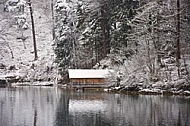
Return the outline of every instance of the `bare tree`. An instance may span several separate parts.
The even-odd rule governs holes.
[[[31,19],[32,27],[33,40],[34,52],[35,56],[34,60],[37,60],[38,57],[37,52],[36,42],[35,29],[33,15],[33,13],[31,0],[28,1],[29,6]]]
[[[176,48],[176,59],[178,70],[178,75],[180,78],[180,67],[179,69],[180,65],[179,60],[181,58],[180,53],[180,2],[181,1],[177,0],[177,25],[176,30],[177,28],[176,37],[177,35]]]
[[[48,19],[46,23],[50,23],[50,24],[52,28],[52,39],[55,39],[55,18],[54,20],[55,14],[54,10],[55,2],[57,0],[33,0],[33,4],[34,3],[36,4],[32,6],[36,6],[34,7],[42,10],[41,13],[43,13],[47,18],[48,16]]]
[[[11,35],[8,33],[7,32],[10,27],[10,25],[8,21],[6,20],[8,19],[0,19],[0,24],[3,24],[0,29],[0,40],[1,46],[0,50],[3,50],[5,45],[6,48],[7,46],[10,51],[12,59],[13,58],[14,58],[13,52],[11,47],[9,43],[9,40],[8,42],[6,38],[8,38],[6,37]]]

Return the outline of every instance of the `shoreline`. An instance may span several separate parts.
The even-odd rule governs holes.
[[[186,96],[190,96],[190,91],[188,90],[173,90],[172,92],[172,89],[166,90],[158,89],[154,88],[148,89],[149,88],[145,88],[138,90],[123,90],[116,88],[118,87],[106,88],[71,88],[69,85],[65,84],[66,85],[60,84],[56,84],[52,82],[48,82],[48,81],[46,82],[37,82],[31,83],[29,82],[13,83],[7,85],[3,85],[3,87],[0,83],[0,88],[13,87],[22,87],[26,86],[35,87],[54,87],[67,90],[74,91],[82,92],[89,91],[96,91],[103,92],[114,93],[118,93],[130,95],[168,95],[170,96],[175,95]]]

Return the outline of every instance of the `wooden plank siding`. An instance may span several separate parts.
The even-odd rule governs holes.
[[[88,84],[104,84],[104,82],[105,82],[103,78],[98,79],[96,78],[92,79],[94,78],[75,78],[77,79],[73,78],[71,79],[72,83]]]
[[[105,82],[104,78],[72,78],[71,81],[71,86],[74,87],[90,87],[88,88],[93,87],[104,87],[105,86]]]
[[[110,70],[102,70],[86,69],[70,69],[68,70],[69,74],[70,84],[71,88],[99,88],[106,87],[105,80],[106,76],[110,73],[108,72],[113,72]]]

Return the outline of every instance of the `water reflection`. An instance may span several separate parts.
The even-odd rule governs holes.
[[[48,88],[43,88],[35,87],[37,88],[27,87],[21,87],[19,88],[0,88],[0,126],[45,126],[52,125],[54,122],[54,115],[53,115],[55,112],[59,94],[56,95],[56,89]]]
[[[135,95],[113,94],[102,92],[93,92],[87,91],[83,93],[81,92],[71,92],[55,88],[31,87],[21,87],[17,88],[0,88],[0,126],[142,126],[186,126],[190,125],[190,98],[188,97],[177,96],[143,95]]]

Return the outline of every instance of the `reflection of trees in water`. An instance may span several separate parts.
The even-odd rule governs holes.
[[[190,99],[185,100],[184,98],[176,97],[169,96],[169,97],[165,96],[147,95],[136,95],[134,98],[134,95],[114,95],[111,97],[109,97],[109,101],[111,101],[111,102],[108,107],[108,110],[111,110],[106,113],[106,116],[111,120],[115,120],[113,125],[129,125],[133,126],[140,125],[152,125],[156,126],[167,125],[175,125],[184,126],[188,124],[190,124]]]
[[[95,111],[91,112],[85,112],[87,113],[83,112],[85,113],[80,112],[82,113],[77,113],[70,115],[71,126],[116,126],[118,125],[113,125],[115,120],[111,120],[108,118],[107,117],[104,112],[98,111],[95,112]]]
[[[0,89],[0,125],[5,126],[15,126],[24,124],[34,126],[50,125],[59,126],[136,126],[140,125],[161,126],[171,125],[172,126],[186,126],[190,124],[190,98],[188,97],[177,96],[145,95],[129,95],[106,93],[99,93],[87,92],[81,93],[64,91],[51,88],[39,88],[25,87],[23,88],[10,88]],[[71,106],[73,101],[79,103],[76,105],[81,105],[85,109],[81,110],[80,106],[77,112],[73,106],[72,111],[69,112]],[[92,106],[87,109],[87,105]]]
[[[37,120],[37,110],[35,106],[34,113],[34,121],[33,126],[36,126]]]
[[[67,94],[65,91],[61,96],[57,110],[56,119],[56,126],[123,126],[150,125],[158,126],[163,125],[177,125],[181,126],[185,125],[190,124],[190,106],[189,99],[185,100],[184,98],[176,97],[169,97],[157,95],[128,95],[118,94],[100,93],[90,94],[89,92],[85,93],[79,93]],[[95,104],[93,111],[93,107],[87,108],[83,110],[76,111],[73,107],[72,111],[69,112],[71,105],[71,101],[78,101],[83,104],[80,100],[85,101],[84,104],[89,104],[89,100],[90,101],[102,100],[106,107],[102,109],[97,109]],[[97,103],[96,101],[92,103]],[[84,107],[87,105],[83,106]]]
[[[82,102],[83,104],[83,100],[84,102],[85,100],[84,105],[86,101],[86,105],[83,107],[87,107],[88,108],[84,108],[82,111],[78,111],[70,112],[70,116],[72,120],[71,121],[73,126],[111,126],[111,124],[112,122],[108,119],[104,113],[105,106],[104,102],[105,98],[106,98],[105,93],[97,92],[86,92],[84,93],[78,93],[74,95],[73,94],[72,100],[78,100],[80,105]],[[92,105],[92,107],[90,106],[87,105]],[[101,105],[103,106],[100,106]]]
[[[61,97],[57,105],[56,115],[54,116],[56,116],[55,119],[56,117],[55,121],[55,125],[57,126],[73,126],[71,125],[70,125],[69,114],[69,108],[68,110],[69,106],[69,103],[70,93],[65,91],[61,93]]]
[[[27,87],[18,87],[16,88],[3,88],[5,89],[0,88],[0,126],[19,126],[23,125],[32,126],[45,126],[50,125],[54,122],[55,109],[57,102],[58,97],[59,99],[59,90],[58,92],[55,88]]]
[[[79,101],[82,100],[101,100],[103,99],[103,95],[100,93],[87,92],[83,93],[79,93],[75,92],[71,94],[70,92],[62,92],[61,98],[60,98],[57,109],[56,114],[55,126],[111,126],[112,121],[108,119],[104,113],[100,111],[88,111],[84,112],[84,111],[79,112],[69,113],[69,101],[70,99],[79,100]],[[93,108],[96,109],[98,108]]]

